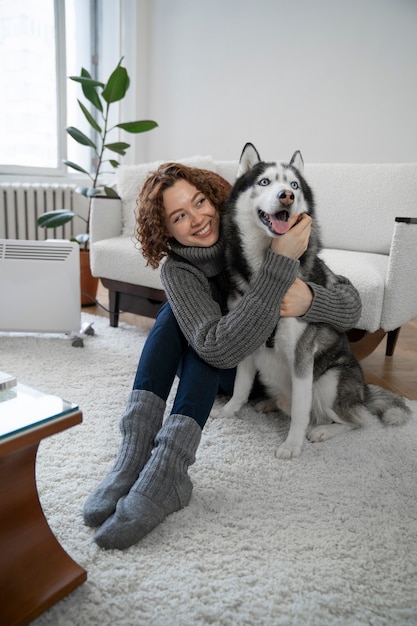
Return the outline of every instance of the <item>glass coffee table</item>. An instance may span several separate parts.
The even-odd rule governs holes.
[[[87,572],[68,555],[56,539],[47,522],[40,503],[36,483],[35,470],[36,454],[41,440],[82,422],[82,414],[77,406],[56,396],[49,395],[15,382],[12,377],[7,378],[0,371],[0,588],[3,596],[0,605],[0,623],[11,625],[28,623],[87,580]]]

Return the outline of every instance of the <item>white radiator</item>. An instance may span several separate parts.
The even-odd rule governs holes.
[[[68,241],[29,241],[13,239],[0,239],[0,330],[5,331],[42,332],[62,332],[79,331],[81,324],[79,244]]]
[[[74,205],[77,201],[78,195],[74,193],[75,186],[62,184],[0,183],[0,238],[12,239],[44,240],[49,238],[60,239],[71,239],[74,235],[74,229],[79,228],[76,232],[83,232],[84,227],[78,228],[78,218],[56,229],[45,229],[37,226],[37,219],[42,213],[53,210],[62,209],[74,210]]]

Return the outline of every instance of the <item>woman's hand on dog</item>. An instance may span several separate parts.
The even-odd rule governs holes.
[[[311,231],[312,219],[308,214],[302,214],[301,217],[297,214],[296,214],[289,218],[289,230],[282,236],[273,238],[270,246],[272,251],[295,260],[297,260],[303,255],[307,248]]]
[[[281,301],[280,312],[281,317],[299,317],[305,315],[310,308],[313,300],[313,293],[309,286],[297,277],[295,281],[290,287]]]
[[[272,239],[271,248],[273,251],[284,256],[297,260],[304,254],[308,246],[312,224],[312,218],[306,214],[299,215],[295,214],[289,220],[289,229],[285,235],[278,237]],[[297,277],[295,281],[286,293],[281,302],[280,313],[281,317],[297,317],[305,315],[310,308],[313,300],[313,294],[309,286]]]

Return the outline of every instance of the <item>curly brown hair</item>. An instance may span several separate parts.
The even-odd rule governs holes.
[[[201,191],[220,213],[223,204],[230,193],[231,185],[217,173],[207,170],[189,167],[178,163],[170,162],[162,165],[145,180],[137,199],[137,215],[136,236],[141,245],[143,255],[149,265],[155,269],[159,266],[162,259],[169,254],[171,237],[168,232],[165,223],[165,212],[163,202],[163,192],[168,188],[174,185],[180,179],[185,180]]]

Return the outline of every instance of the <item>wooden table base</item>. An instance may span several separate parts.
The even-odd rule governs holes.
[[[0,626],[14,626],[28,623],[76,588],[86,580],[87,574],[85,570],[70,558],[54,536],[43,513],[38,496],[35,477],[35,462],[38,446],[37,442],[25,447],[14,451],[0,458]]]

